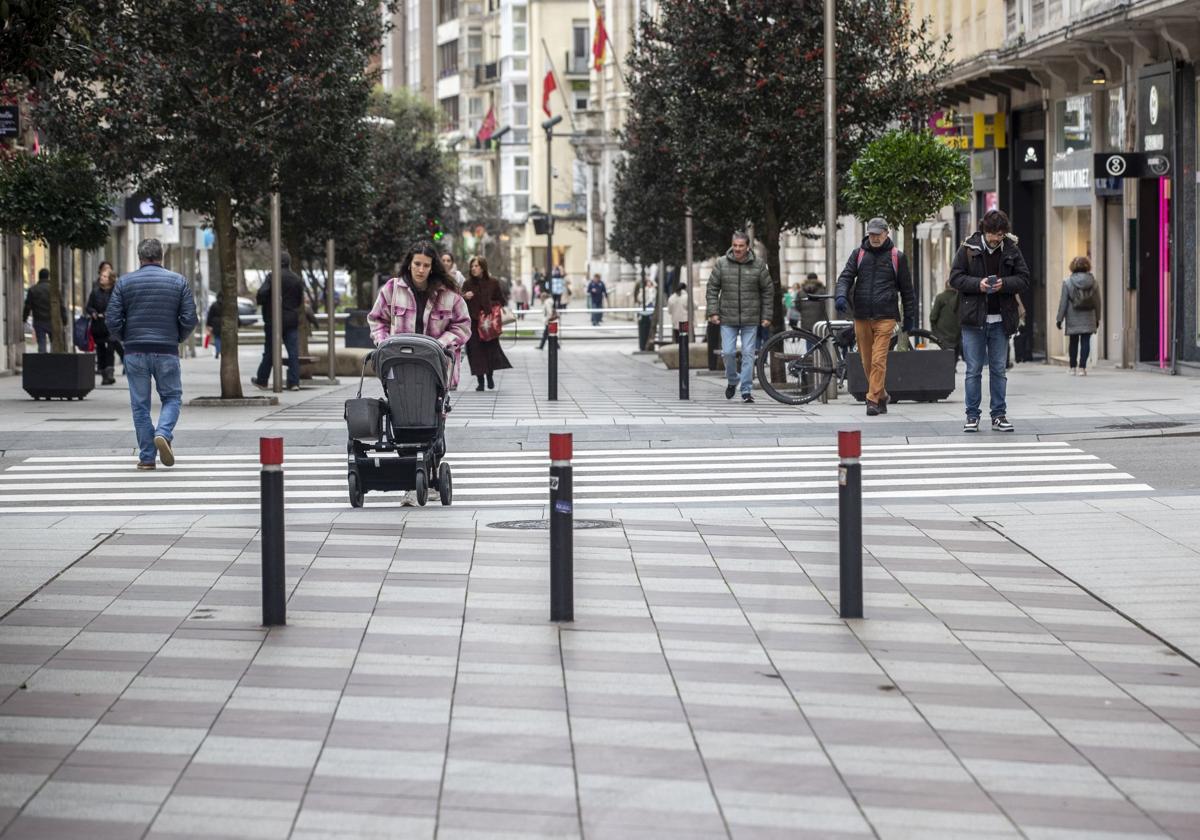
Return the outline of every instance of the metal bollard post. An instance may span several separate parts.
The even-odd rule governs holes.
[[[551,433],[550,438],[550,555],[551,621],[573,622],[573,496],[571,459],[572,455],[572,435],[568,433]]]
[[[689,324],[686,320],[679,323],[679,400],[690,400],[690,389]]]
[[[284,522],[283,463],[283,437],[264,437],[260,439],[261,487],[262,612],[264,626],[286,625],[285,543]]]
[[[841,618],[863,618],[862,532],[861,435],[860,431],[838,431],[839,467],[838,471],[839,499],[839,612]]]
[[[557,401],[558,397],[558,325],[557,319],[548,323],[548,342],[549,346],[548,367],[548,401]]]

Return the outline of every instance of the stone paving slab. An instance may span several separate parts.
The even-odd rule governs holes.
[[[576,622],[548,623],[547,533],[488,529],[487,523],[532,511],[353,512],[297,517],[288,539],[289,625],[260,628],[257,517],[234,515],[132,519],[0,622],[0,824],[4,837],[407,837],[766,838],[1187,837],[1200,820],[1200,668],[969,514],[942,507],[866,511],[865,621],[837,619],[837,531],[829,508],[648,510],[627,516],[621,528],[576,533]]]

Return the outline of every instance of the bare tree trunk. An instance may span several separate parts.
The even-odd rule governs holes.
[[[61,248],[57,242],[48,243],[49,260],[48,267],[51,279],[50,286],[50,328],[51,352],[58,353],[64,353],[68,350],[65,338],[62,317],[63,299],[61,289],[61,273],[62,269]]]
[[[228,193],[217,196],[214,221],[221,276],[220,286],[222,299],[221,318],[221,356],[220,373],[222,398],[235,399],[243,397],[238,357],[239,329],[237,297],[239,290],[237,263],[237,235],[233,222],[232,201]]]

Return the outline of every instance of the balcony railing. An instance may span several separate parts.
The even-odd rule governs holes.
[[[566,52],[564,62],[565,74],[569,76],[587,76],[590,71],[590,56],[573,55],[571,52]]]

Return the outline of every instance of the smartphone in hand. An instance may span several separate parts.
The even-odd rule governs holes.
[[[999,289],[1001,284],[997,275],[991,275],[986,278],[988,285],[987,291],[989,294],[997,292]]]

